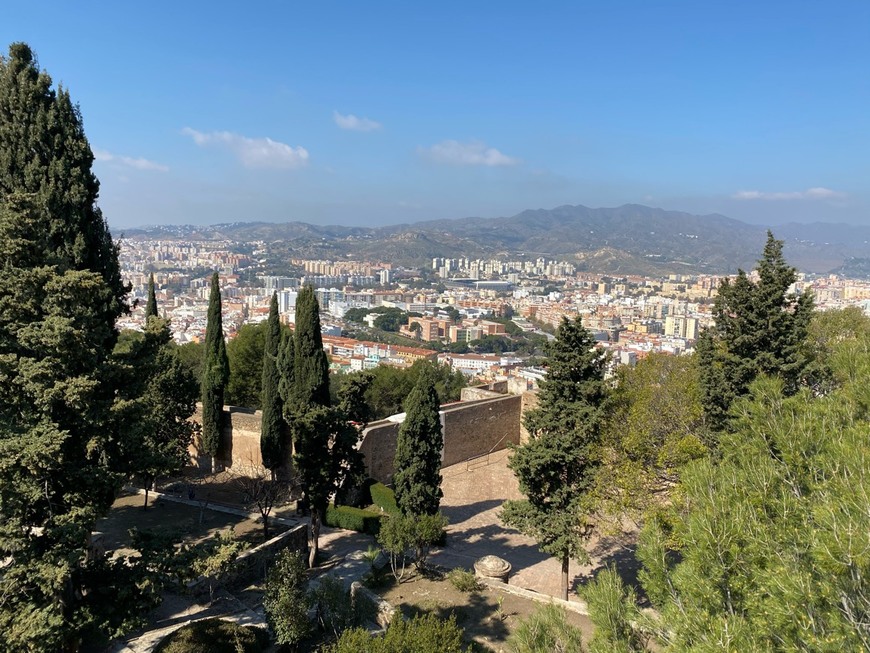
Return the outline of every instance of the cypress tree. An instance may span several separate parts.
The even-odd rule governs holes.
[[[406,417],[399,429],[394,465],[394,482],[397,505],[405,516],[437,515],[442,495],[441,486],[441,457],[443,446],[443,437],[439,412],[440,407],[437,393],[435,389],[431,365],[426,365],[419,375],[418,380],[405,402]]]
[[[294,369],[295,359],[295,340],[293,332],[286,329],[282,331],[277,362],[277,368],[279,380],[279,384],[278,389],[282,404],[285,407],[289,406],[295,390],[295,373]]]
[[[278,367],[279,348],[281,343],[281,329],[278,311],[277,294],[273,293],[270,306],[270,311],[266,329],[262,380],[261,403],[262,414],[260,447],[264,466],[273,471],[283,463],[285,431],[281,397],[279,391],[280,381]]]
[[[219,276],[216,271],[212,276],[205,341],[205,359],[201,383],[203,412],[202,427],[202,441],[204,451],[211,456],[216,456],[220,445],[223,416],[224,392],[229,376],[229,367],[222,325],[222,312]]]
[[[312,286],[305,286],[298,294],[296,302],[296,315],[294,361],[295,386],[294,401],[298,406],[304,407],[312,405],[330,406],[329,381],[329,364],[323,348],[318,302]]]
[[[146,321],[148,317],[158,317],[158,310],[155,290],[154,277],[153,272],[149,274],[148,289],[147,288],[148,295],[145,311]]]
[[[588,558],[584,546],[592,532],[590,496],[598,466],[603,412],[602,405],[606,396],[604,377],[606,355],[596,348],[594,339],[577,316],[572,322],[565,318],[557,331],[556,340],[550,344],[546,379],[541,383],[538,406],[525,415],[524,424],[529,433],[528,442],[515,448],[508,464],[517,477],[525,500],[505,502],[501,517],[505,523],[536,539],[541,550],[560,559],[562,566],[562,598],[567,600],[569,559],[573,558],[583,561]]]
[[[285,413],[292,428],[294,445],[294,463],[310,513],[309,530],[309,565],[314,566],[318,550],[320,526],[330,498],[335,489],[334,467],[331,446],[332,437],[342,425],[343,421],[337,411],[330,409],[328,360],[322,346],[318,303],[312,287],[307,286],[298,293],[296,304],[296,325],[294,335],[293,395],[290,404],[285,407]]]

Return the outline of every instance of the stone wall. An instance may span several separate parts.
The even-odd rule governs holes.
[[[448,466],[506,448],[509,443],[519,443],[521,439],[521,413],[525,410],[531,394],[517,395],[503,395],[484,387],[463,390],[463,397],[470,400],[443,406],[441,412],[442,427],[445,439],[442,466]],[[260,438],[261,412],[228,405],[224,410],[224,425],[220,452],[215,462],[216,472],[222,468],[244,473],[249,470],[263,471],[259,444]],[[395,417],[370,424],[365,431],[360,445],[368,475],[377,480],[387,483],[391,481],[399,424]],[[191,456],[203,469],[212,467],[212,458],[202,453],[200,442],[195,442],[190,449]],[[201,423],[201,405],[192,419]],[[282,476],[291,472],[289,465],[279,472]]]
[[[260,448],[260,440],[262,412],[235,406],[224,406],[224,422],[219,453],[215,460],[217,468],[244,470],[248,469],[263,470]],[[212,464],[211,457],[203,454],[200,441],[196,440],[190,448],[191,457],[202,468],[209,468]],[[202,415],[202,405],[197,403],[197,409],[192,419],[201,425]]]
[[[444,438],[442,465],[446,467],[479,456],[506,448],[509,443],[518,443],[520,438],[520,415],[523,397],[512,395],[500,395],[493,398],[447,405],[442,408],[441,415]],[[389,418],[372,424],[365,430],[361,445],[368,476],[385,483],[391,482],[399,425],[399,421]]]

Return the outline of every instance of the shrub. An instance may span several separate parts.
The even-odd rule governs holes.
[[[307,582],[306,566],[300,553],[285,549],[277,557],[267,576],[263,606],[270,626],[279,644],[296,645],[308,634],[310,627],[308,616],[308,604],[305,593]]]
[[[342,581],[330,575],[323,575],[309,594],[309,602],[315,608],[317,621],[321,629],[325,632],[330,633],[337,638],[346,630],[356,625],[357,621],[353,603],[349,594]]]
[[[371,495],[372,503],[380,508],[386,513],[390,515],[398,515],[400,511],[397,505],[394,491],[382,483],[374,483],[369,489]]]
[[[359,532],[363,532],[375,536],[380,532],[381,524],[381,515],[372,511],[346,506],[334,506],[330,505],[327,509],[325,519],[325,523],[329,526],[342,528]]]
[[[581,634],[580,630],[570,625],[567,621],[565,609],[550,604],[542,607],[528,618],[522,621],[507,641],[508,649],[513,653],[579,653],[583,652]]]
[[[163,639],[153,653],[261,653],[268,645],[268,634],[264,629],[240,626],[235,623],[214,618],[192,623],[182,627]]]
[[[611,566],[600,572],[592,583],[586,586],[583,592],[583,597],[588,603],[590,619],[595,626],[595,631],[589,647],[591,653],[601,653],[613,651],[630,652],[647,650],[646,643],[647,638],[632,624],[639,618],[636,595],[633,588],[625,586],[619,575]]]
[[[365,629],[354,629],[346,631],[334,646],[328,649],[329,653],[404,653],[411,650],[415,653],[462,653],[462,630],[457,626],[454,615],[445,620],[434,614],[418,615],[409,621],[397,618],[391,622],[384,636],[371,638]]]
[[[460,568],[454,568],[446,576],[455,589],[462,592],[474,592],[482,589],[482,585],[473,572]]]

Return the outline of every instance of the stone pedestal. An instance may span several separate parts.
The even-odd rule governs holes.
[[[496,556],[488,555],[477,560],[474,564],[475,575],[480,578],[488,578],[507,583],[512,567],[508,562]]]

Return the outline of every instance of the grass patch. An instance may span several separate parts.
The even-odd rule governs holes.
[[[231,622],[213,618],[192,623],[182,627],[163,639],[153,653],[261,653],[268,646],[269,640],[268,633],[262,628],[243,627]]]

